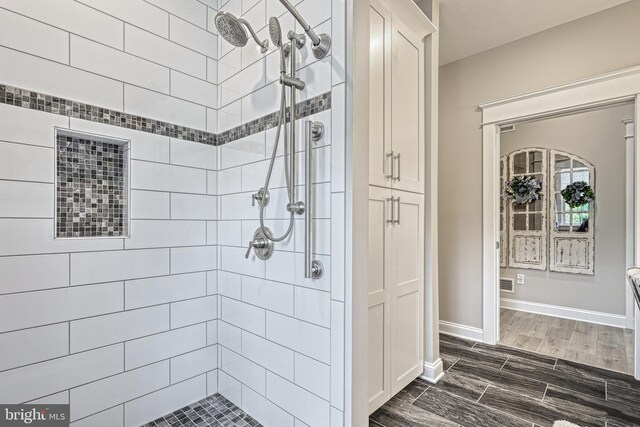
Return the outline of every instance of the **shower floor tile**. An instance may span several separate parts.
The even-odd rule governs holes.
[[[215,394],[157,419],[143,426],[145,427],[254,427],[262,427],[260,423],[247,414],[234,404],[219,394]]]

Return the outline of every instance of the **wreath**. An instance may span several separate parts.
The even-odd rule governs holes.
[[[523,205],[531,203],[541,199],[542,195],[542,180],[538,179],[533,176],[516,176],[510,180],[506,181],[504,189],[504,198],[508,200],[512,200],[515,205]]]
[[[593,201],[595,198],[594,192],[591,186],[585,181],[576,181],[566,186],[561,192],[561,194],[566,204],[570,207],[574,209],[582,206]]]

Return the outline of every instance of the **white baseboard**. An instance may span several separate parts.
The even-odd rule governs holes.
[[[523,301],[506,298],[501,298],[501,308],[516,310],[538,314],[546,315],[574,320],[576,320],[622,328],[626,328],[626,316],[567,307],[557,306],[546,304]]]
[[[435,385],[444,375],[443,362],[439,357],[434,363],[424,362],[424,369],[423,374],[419,377]]]
[[[440,320],[439,323],[440,334],[441,333],[461,338],[482,342],[483,340],[483,330],[479,328],[472,327],[465,325],[449,322]]]

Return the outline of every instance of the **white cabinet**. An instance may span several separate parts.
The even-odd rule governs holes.
[[[424,199],[422,195],[391,189],[369,186],[369,197],[369,352],[369,381],[368,385],[369,411],[373,412],[423,372],[423,346],[424,320],[423,297],[424,263]]]
[[[379,0],[371,0],[370,7],[370,148],[369,154],[370,174],[370,184],[424,194],[424,149],[425,137],[424,122],[425,110],[424,89],[425,67],[423,42],[410,29]]]
[[[368,312],[369,316],[368,349],[368,404],[371,413],[424,372],[424,250],[425,134],[425,70],[424,45],[421,39],[436,29],[411,0],[370,0],[370,59],[369,230]]]

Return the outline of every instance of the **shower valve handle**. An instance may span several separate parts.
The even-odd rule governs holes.
[[[268,205],[270,198],[269,192],[263,187],[256,192],[256,193],[252,194],[252,201],[251,205],[255,207],[256,201],[260,207],[263,207]]]
[[[258,238],[249,242],[249,245],[246,253],[245,254],[245,258],[248,259],[250,255],[252,249],[256,248],[257,249],[262,249],[267,247],[268,246],[268,242],[263,238]]]

